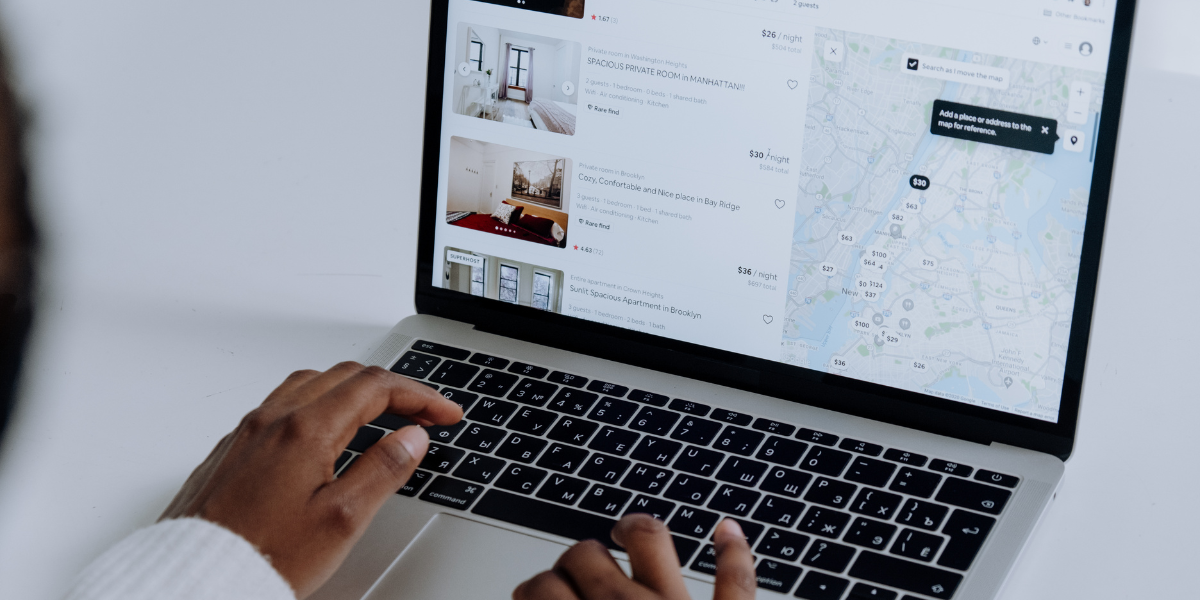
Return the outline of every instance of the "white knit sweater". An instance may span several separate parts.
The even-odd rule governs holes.
[[[165,521],[135,532],[104,553],[83,571],[66,598],[72,600],[294,600],[295,596],[289,585],[260,553],[242,537],[220,526],[204,520],[190,518]]]

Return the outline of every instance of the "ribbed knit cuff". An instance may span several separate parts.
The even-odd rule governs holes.
[[[199,519],[190,518],[164,521],[134,533],[101,555],[82,572],[66,600],[296,600],[289,585],[260,553],[242,537],[218,525]]]

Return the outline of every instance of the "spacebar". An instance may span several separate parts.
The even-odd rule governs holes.
[[[548,533],[577,540],[596,539],[612,549],[620,549],[612,540],[610,534],[617,521],[545,502],[494,489],[487,491],[471,512],[483,516]]]

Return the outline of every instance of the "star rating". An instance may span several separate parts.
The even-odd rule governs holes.
[[[595,14],[594,13],[591,17],[592,20],[596,20],[597,18]]]
[[[574,250],[579,250],[579,246],[577,245],[575,245],[574,248]]]

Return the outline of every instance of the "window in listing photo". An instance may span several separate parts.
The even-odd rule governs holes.
[[[512,260],[451,248],[445,248],[444,279],[446,289],[485,298],[551,312],[561,313],[561,295],[564,277],[561,271]]]
[[[566,158],[453,136],[450,143],[449,176],[447,191],[447,224],[543,245],[565,248],[569,223],[570,180],[573,162]]]
[[[456,114],[565,135],[575,135],[581,48],[579,43],[464,23],[459,25],[454,63],[456,67],[453,89],[453,110]]]
[[[563,16],[582,19],[585,12],[585,0],[479,0],[486,3]]]

